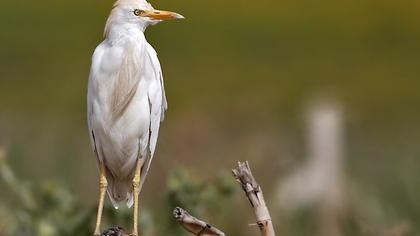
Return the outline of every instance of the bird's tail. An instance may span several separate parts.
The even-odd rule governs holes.
[[[109,178],[108,181],[108,190],[107,188],[108,195],[114,207],[117,209],[119,208],[119,203],[123,201],[127,201],[127,205],[130,209],[133,204],[133,200],[132,183],[131,179],[125,180],[116,179],[112,178]]]

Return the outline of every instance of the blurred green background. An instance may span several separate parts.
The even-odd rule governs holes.
[[[302,0],[220,1],[178,1],[151,1],[155,8],[177,11],[187,17],[185,21],[165,22],[146,30],[147,39],[157,50],[163,70],[169,109],[161,128],[156,157],[142,193],[143,205],[152,216],[149,224],[159,228],[159,219],[170,216],[171,196],[171,182],[175,178],[188,187],[189,181],[200,181],[198,189],[191,192],[192,198],[179,202],[195,209],[205,194],[198,194],[219,178],[225,179],[234,193],[225,195],[216,191],[213,197],[218,201],[196,211],[230,235],[255,235],[258,229],[246,225],[253,222],[253,216],[246,200],[228,173],[237,160],[249,160],[256,176],[263,188],[279,235],[420,235],[420,92],[420,2],[409,0],[320,1]],[[113,2],[106,0],[70,0],[53,1],[3,0],[0,9],[0,143],[7,148],[8,160],[15,174],[35,185],[52,181],[63,184],[77,200],[77,207],[88,209],[96,205],[98,175],[88,136],[86,121],[86,88],[93,49],[102,41],[103,27]],[[306,204],[285,208],[283,194],[287,180],[312,164],[307,111],[313,102],[327,100],[337,104],[341,145],[334,172],[340,176],[337,186],[337,205],[324,206],[325,198],[316,196]],[[7,206],[11,212],[23,206],[1,179],[0,206]],[[325,179],[336,179],[336,175],[322,169],[322,163],[319,171],[326,175]],[[187,177],[177,178],[174,169],[181,169]],[[177,194],[186,194],[183,187],[175,184]],[[111,211],[110,216],[123,213]],[[217,204],[221,212],[213,209]]]

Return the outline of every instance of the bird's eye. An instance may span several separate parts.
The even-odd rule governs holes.
[[[134,13],[135,16],[139,16],[144,13],[146,12],[144,11],[139,9],[135,9],[133,13]]]

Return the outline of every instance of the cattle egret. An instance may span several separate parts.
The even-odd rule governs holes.
[[[161,69],[155,50],[146,40],[144,33],[147,26],[156,24],[164,20],[177,19],[183,19],[181,15],[173,12],[156,10],[145,0],[118,0],[114,5],[105,27],[105,39],[96,49],[93,55],[88,88],[88,124],[91,137],[92,147],[96,156],[100,174],[99,185],[100,189],[99,202],[96,225],[94,235],[100,235],[100,226],[105,193],[106,190],[110,199],[115,208],[118,208],[118,203],[126,200],[128,208],[134,205],[134,218],[132,235],[138,235],[138,196],[147,174],[155,151],[160,123],[163,119],[167,105]]]

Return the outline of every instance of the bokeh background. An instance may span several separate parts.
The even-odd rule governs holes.
[[[161,129],[156,157],[142,193],[144,235],[188,235],[171,224],[171,210],[174,205],[180,205],[221,228],[229,235],[257,235],[258,228],[247,225],[254,220],[249,204],[229,173],[238,160],[249,160],[255,175],[263,188],[278,235],[420,235],[420,92],[420,2],[409,0],[319,1],[299,0],[219,1],[152,1],[156,8],[177,11],[187,17],[185,21],[167,22],[149,28],[146,33],[148,40],[157,50],[163,68],[169,109]],[[0,196],[0,235],[77,235],[88,234],[94,224],[92,219],[97,197],[97,170],[90,146],[86,122],[86,92],[91,56],[96,45],[102,41],[103,27],[113,2],[109,0],[67,0],[55,1],[3,0],[0,10],[0,143],[6,151],[7,164],[3,163]],[[106,227],[120,223],[129,229],[129,210],[108,211]],[[22,200],[22,196],[32,194],[36,200]]]

